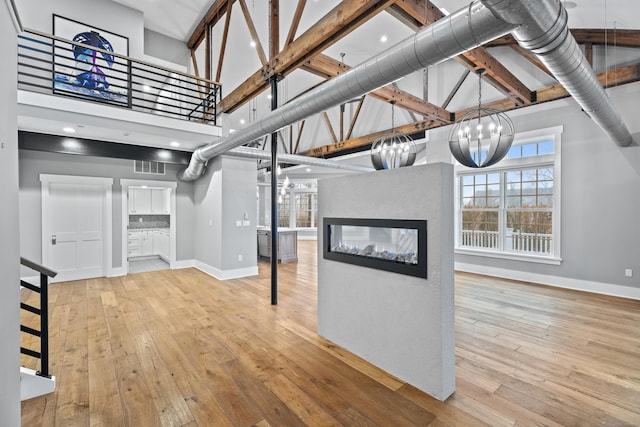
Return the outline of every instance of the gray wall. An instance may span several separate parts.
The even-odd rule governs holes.
[[[453,172],[450,164],[440,163],[320,180],[318,191],[320,220],[327,217],[427,220],[427,279],[415,277],[324,259],[322,249],[325,243],[322,231],[318,233],[318,331],[321,335],[442,401],[454,392],[455,386],[453,241]]]
[[[121,254],[122,207],[120,178],[166,181],[177,181],[176,173],[182,168],[176,165],[167,165],[166,175],[137,174],[133,172],[133,161],[129,160],[59,154],[25,150],[20,150],[20,211],[21,215],[20,238],[24,256],[37,261],[41,261],[41,191],[40,174],[72,175],[114,178],[112,215],[113,221],[113,268],[121,267]],[[193,200],[193,184],[178,181],[176,196],[176,237],[177,261],[194,259],[193,242],[194,233],[193,224],[194,207]]]
[[[16,31],[11,17],[13,13],[8,8],[4,0],[0,5],[0,57],[4,58],[0,83],[0,148],[0,199],[2,203],[0,210],[0,269],[2,281],[0,288],[0,360],[0,422],[3,426],[12,427],[20,425],[19,327],[19,298],[20,260],[18,198],[18,166],[16,92],[17,73],[16,62],[12,59],[16,57]]]
[[[195,259],[222,271],[257,267],[256,204],[256,188],[257,184],[255,160],[250,160],[219,156],[209,162],[206,174],[195,182],[194,198],[195,206]],[[242,221],[246,212],[250,226],[236,227],[236,221]],[[238,261],[238,255],[242,255],[243,261]]]
[[[185,42],[145,28],[144,31],[144,53],[147,55],[162,59],[169,62],[189,68],[190,56],[190,52]]]
[[[93,0],[89,2],[80,0],[15,0],[25,28],[37,30],[51,34],[53,33],[52,22],[54,13],[62,17],[81,22],[120,35],[129,39],[129,56],[136,58],[142,58],[144,53],[144,18],[143,13],[113,1]]]
[[[567,99],[508,113],[513,119],[517,133],[560,125],[564,126],[561,145],[562,157],[561,252],[562,262],[560,266],[464,255],[456,255],[456,262],[610,284],[640,288],[640,259],[638,245],[640,238],[640,147],[620,148],[614,144],[572,99]],[[620,112],[632,133],[640,131],[637,101],[640,97],[640,82],[607,90],[609,95]],[[431,130],[428,157],[429,161],[451,161],[447,143],[449,129]],[[626,268],[633,269],[634,276],[630,278],[623,276]]]

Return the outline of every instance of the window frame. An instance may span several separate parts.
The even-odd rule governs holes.
[[[561,263],[561,157],[561,137],[563,130],[563,125],[531,131],[517,133],[514,138],[513,146],[519,146],[550,139],[554,144],[554,153],[500,160],[496,165],[480,169],[467,168],[454,161],[455,178],[455,246],[454,253],[459,254],[557,265]],[[505,173],[509,171],[532,169],[546,167],[553,167],[553,193],[552,224],[553,253],[548,255],[510,251],[503,249],[507,219],[506,190]],[[461,246],[462,214],[461,178],[465,176],[483,174],[500,173],[500,205],[498,211],[499,244],[497,249],[492,249]],[[482,209],[477,210],[494,211],[496,208]],[[537,212],[541,209],[533,208],[529,212]]]

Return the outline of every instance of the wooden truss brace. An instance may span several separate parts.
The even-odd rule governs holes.
[[[514,99],[517,104],[530,105],[536,94],[530,90],[483,47],[478,47],[455,57],[454,59],[472,71],[476,71],[481,68],[485,69],[484,79],[498,90]],[[445,15],[428,0],[407,0],[397,2],[388,10],[390,14],[399,19],[411,28],[417,30],[422,27],[431,24]]]
[[[232,91],[222,100],[218,106],[220,112],[230,112],[234,111],[268,88],[267,78],[273,74],[287,75],[299,67],[308,59],[316,55],[384,9],[394,2],[394,0],[344,0],[323,17],[305,32],[294,40],[281,52],[269,61],[267,65],[253,74],[238,87]]]
[[[335,156],[344,151],[355,149],[369,145],[389,130],[385,130],[371,134],[311,149],[298,154],[316,157],[331,155]],[[608,87],[640,81],[640,63],[620,67],[597,75],[602,85]],[[562,99],[570,96],[564,87],[558,83],[538,90],[537,104]],[[396,127],[398,131],[409,134],[439,127],[445,124],[424,120]],[[517,105],[511,97],[488,103],[482,106],[502,111],[508,111],[523,107],[522,105]],[[454,113],[456,117],[460,117],[469,111],[478,107],[471,107]]]

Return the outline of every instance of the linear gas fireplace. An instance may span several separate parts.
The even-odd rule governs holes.
[[[427,278],[427,220],[372,219],[340,218],[324,218],[324,227],[323,258],[328,259],[423,278]]]

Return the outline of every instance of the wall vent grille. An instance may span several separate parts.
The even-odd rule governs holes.
[[[138,160],[134,160],[134,172],[139,173],[159,175],[165,175],[166,172],[165,163],[160,162],[146,161]]]

